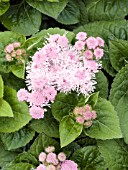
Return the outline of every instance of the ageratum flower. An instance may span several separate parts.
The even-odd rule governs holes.
[[[26,83],[28,87],[28,95],[25,89],[18,92],[18,98],[20,102],[24,100],[30,103],[30,114],[34,119],[39,119],[44,117],[44,107],[50,105],[49,103],[53,102],[58,92],[69,93],[74,90],[78,95],[82,94],[86,97],[94,91],[96,82],[95,79],[95,73],[97,73],[101,67],[101,63],[100,60],[103,55],[103,51],[102,47],[104,46],[104,41],[99,37],[95,38],[91,36],[91,37],[87,38],[87,34],[82,32],[81,32],[76,35],[77,42],[73,45],[71,45],[65,35],[61,36],[59,34],[51,35],[47,38],[44,46],[36,52],[32,58],[32,61],[28,63],[26,70],[27,72]]]

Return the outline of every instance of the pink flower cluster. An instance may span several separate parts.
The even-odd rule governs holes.
[[[19,42],[15,42],[10,44],[9,44],[6,46],[4,51],[5,51],[6,56],[6,60],[10,62],[16,60],[20,62],[21,64],[22,58],[26,56],[26,52],[25,49],[21,49],[21,43]]]
[[[66,155],[62,152],[60,152],[57,156],[54,152],[55,148],[53,146],[49,146],[49,147],[45,149],[45,152],[41,152],[39,156],[39,161],[42,163],[35,169],[38,170],[78,170],[77,165],[74,161],[68,160],[66,160]]]
[[[81,32],[76,35],[77,42],[73,45],[69,44],[68,40],[65,35],[61,36],[59,34],[51,35],[46,40],[44,47],[40,49],[36,52],[32,58],[32,61],[28,65],[26,69],[27,73],[26,82],[28,87],[29,93],[26,89],[21,89],[18,93],[18,97],[19,101],[25,101],[29,102],[31,107],[30,110],[30,114],[34,119],[39,119],[44,117],[45,106],[50,106],[49,102],[53,102],[56,96],[58,91],[65,93],[70,93],[71,91],[75,91],[79,94],[82,93],[86,97],[94,91],[96,82],[95,80],[95,73],[97,73],[101,67],[101,63],[100,60],[103,55],[103,51],[102,47],[104,46],[104,41],[99,37],[96,38],[92,37],[87,38],[87,33]]]
[[[73,112],[75,116],[76,122],[77,122],[84,125],[86,128],[90,127],[92,125],[92,121],[97,118],[97,116],[96,111],[92,110],[90,106],[87,104],[85,106],[81,107],[76,107]]]

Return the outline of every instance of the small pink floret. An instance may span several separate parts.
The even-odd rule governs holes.
[[[92,118],[92,112],[88,111],[86,111],[84,115],[84,120],[91,120]]]
[[[84,41],[87,37],[87,33],[83,32],[79,32],[76,36],[76,39],[82,41]]]
[[[33,117],[31,118],[38,119],[44,118],[44,109],[41,108],[36,106],[32,106],[30,109],[30,115]]]
[[[89,59],[93,59],[93,54],[91,50],[87,50],[84,52],[84,57],[85,55],[86,59],[91,60]]]
[[[78,50],[84,50],[85,46],[85,42],[81,41],[77,41],[75,44],[75,48]]]
[[[57,40],[58,44],[59,44],[64,47],[66,47],[68,44],[68,40],[65,36],[61,36],[58,38],[58,42]]]
[[[35,169],[38,170],[46,170],[46,169],[45,165],[41,164]]]
[[[65,153],[62,152],[58,154],[58,159],[62,162],[66,160],[66,156]]]
[[[89,37],[86,41],[86,42],[88,49],[94,49],[98,46],[98,42],[96,38],[93,37]]]
[[[49,152],[46,159],[47,163],[53,163],[55,165],[59,164],[58,163],[58,162],[56,154],[51,152],[50,154]]]
[[[98,42],[98,46],[100,46],[104,47],[104,40],[102,38],[98,37],[96,38]]]
[[[20,89],[17,93],[18,100],[21,102],[23,101],[27,101],[28,97],[29,94],[27,90],[23,89]]]
[[[6,54],[6,60],[10,62],[11,60],[12,62],[12,59],[10,55],[8,54]]]
[[[11,53],[14,49],[14,48],[13,44],[10,44],[6,46],[5,49],[5,50],[7,53]]]
[[[40,162],[44,162],[46,158],[46,153],[45,152],[41,152],[39,155],[39,160]]]
[[[19,42],[14,42],[13,44],[14,48],[20,47],[21,45],[21,43]]]
[[[92,111],[92,118],[94,119],[98,118],[97,117],[96,111]]]
[[[84,118],[81,116],[80,116],[76,118],[76,122],[80,123],[78,124],[83,124],[84,122]]]
[[[92,125],[92,121],[88,121],[84,123],[84,125],[87,129],[88,128]]]
[[[104,54],[103,49],[97,48],[94,50],[94,55],[95,55],[97,60],[101,59],[102,58]]]
[[[55,151],[55,147],[53,146],[47,146],[49,147],[45,148],[45,152],[50,153]]]

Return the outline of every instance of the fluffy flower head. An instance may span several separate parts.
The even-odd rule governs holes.
[[[27,71],[26,83],[28,87],[29,95],[26,101],[30,103],[31,108],[30,109],[30,113],[32,117],[38,119],[43,118],[44,112],[43,107],[51,105],[48,103],[54,102],[57,92],[69,93],[74,90],[78,95],[82,93],[86,97],[90,95],[94,91],[96,82],[95,80],[95,73],[97,73],[101,67],[101,63],[99,60],[102,56],[101,51],[103,50],[99,46],[99,42],[101,42],[101,39],[92,37],[87,38],[87,34],[83,32],[79,32],[76,36],[77,41],[76,41],[75,45],[71,45],[65,35],[61,36],[59,34],[51,35],[46,40],[44,47],[40,48],[34,55],[31,62],[29,62],[26,69]],[[101,46],[103,45],[103,41],[100,45]],[[93,54],[95,49],[95,55]],[[18,51],[19,54],[22,51]]]

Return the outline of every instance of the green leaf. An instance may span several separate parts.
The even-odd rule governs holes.
[[[1,21],[4,26],[8,29],[17,33],[20,33],[26,36],[28,36],[35,33],[39,31],[39,28],[41,24],[41,13],[35,9],[29,6],[30,5],[24,5],[26,4],[22,3],[17,5],[12,5],[9,9],[5,14],[1,16]]]
[[[81,170],[106,170],[104,159],[102,157],[97,147],[95,146],[88,146],[77,150],[73,155],[71,159],[77,163]]]
[[[109,170],[124,170],[128,169],[128,146],[121,140],[109,140],[101,141],[102,140],[98,141],[98,144],[99,150],[101,153],[101,154],[103,157],[104,158]]]
[[[58,3],[55,2],[51,3],[46,0],[40,1],[36,0],[32,1],[34,0],[27,0],[27,3],[32,6],[32,7],[37,9],[38,10],[42,13],[54,18],[57,19],[57,18],[61,12],[65,7],[68,1],[69,0],[62,0]]]
[[[62,153],[63,151],[66,155],[67,160],[76,150],[80,149],[80,144],[79,146],[76,142],[72,142],[72,143],[63,148],[62,149]]]
[[[21,64],[17,65],[19,64],[15,65],[13,65],[12,68],[12,73],[19,78],[20,78],[24,79],[25,71],[25,63]]]
[[[13,162],[13,164],[22,163],[27,163],[32,164],[32,165],[37,167],[39,164],[39,160],[34,157],[34,156],[27,152],[23,152],[17,156]]]
[[[96,91],[99,91],[99,96],[103,98],[107,98],[108,96],[108,81],[106,77],[102,71],[98,71],[100,72],[96,73],[96,80],[97,84],[95,85],[96,87]]]
[[[6,165],[8,163],[14,160],[15,158],[18,154],[18,152],[13,152],[15,151],[11,152],[10,152],[6,150],[5,149],[3,144],[0,140],[0,167],[2,167]]]
[[[0,101],[0,117],[14,117],[13,112],[10,105],[9,104],[9,103],[2,99]]]
[[[105,45],[104,50],[104,55],[102,59],[102,64],[103,68],[110,76],[114,77],[115,76],[117,72],[116,71],[112,66],[110,59],[110,55],[109,52],[108,47],[109,46]]]
[[[89,1],[84,0],[85,5],[87,12],[88,17],[90,22],[92,22],[102,20],[117,20],[124,19],[127,14],[128,10],[128,1],[112,0],[87,0]]]
[[[9,2],[1,2],[0,0],[0,15],[2,15],[7,11],[10,6]],[[10,0],[8,0],[8,1],[9,1]]]
[[[59,138],[59,125],[57,121],[55,120],[50,111],[49,109],[45,114],[45,117],[44,118],[39,120],[34,120],[34,118],[30,124],[30,127],[36,131],[36,132],[41,133],[43,132],[44,133],[48,136],[51,137]]]
[[[31,120],[31,115],[30,117],[28,107],[25,102],[22,102],[20,103],[17,98],[17,94],[15,90],[11,88],[7,87],[5,87],[4,95],[4,99],[9,103],[13,111],[14,116],[13,118],[1,117],[0,118],[0,132],[7,133],[9,133],[17,131],[24,126]]]
[[[29,153],[36,157],[37,159],[39,155],[39,154],[45,150],[45,148],[47,148],[49,146],[54,146],[55,148],[56,153],[60,148],[59,143],[55,140],[49,137],[44,134],[40,134],[36,139],[32,145],[31,146],[29,151],[27,152]]]
[[[66,116],[61,120],[59,129],[60,133],[60,139],[61,147],[67,146],[68,144],[72,142],[81,134],[83,127],[83,125],[78,123],[70,116]]]
[[[12,74],[13,73],[5,74],[7,73],[3,74],[2,72],[2,77],[4,81],[4,85],[12,88],[16,90],[17,91],[21,89],[21,88],[25,88],[25,83],[23,79],[20,79]]]
[[[119,120],[116,111],[115,112],[114,108],[110,102],[105,99],[101,98],[100,98],[94,108],[95,112],[96,110],[97,115],[97,119],[95,120],[90,128],[84,129],[85,134],[93,138],[105,140],[105,139],[120,138],[122,137],[121,130],[120,131]]]
[[[61,120],[64,116],[69,115],[69,111],[70,112],[74,109],[78,102],[77,97],[77,95],[73,94],[69,94],[59,93],[56,97],[54,101],[54,104],[53,102],[51,106],[52,112],[52,113],[54,117],[57,121],[61,121]]]
[[[75,24],[79,22],[80,18],[80,11],[77,5],[78,4],[74,2],[76,1],[69,0],[69,1],[64,9],[60,14],[57,19],[57,21],[63,24],[68,24],[66,25],[70,24],[68,25],[72,24]]]
[[[86,135],[86,138],[84,134],[84,138],[81,138],[78,140],[77,141],[78,144],[83,147],[88,146],[92,146],[96,145],[96,140],[87,136]]]
[[[4,97],[3,96],[4,90],[4,83],[2,78],[0,74],[0,98]]]
[[[30,170],[35,167],[31,164],[25,163],[18,163],[16,164],[8,164],[7,166],[3,167],[3,169],[1,170]]]
[[[10,152],[6,150],[5,149],[3,144],[0,139],[0,167],[2,167],[6,165],[8,163],[14,160],[15,158],[18,154],[18,152],[13,152],[15,151],[11,152]]]
[[[128,63],[128,49],[127,51],[128,47],[128,42],[124,40],[117,40],[113,41],[109,41],[109,46],[110,58],[112,65],[116,71],[118,71],[124,66]]]
[[[116,76],[113,82],[112,87],[110,93],[110,100],[113,105],[114,105],[115,109],[117,112],[119,117],[120,123],[121,128],[124,139],[127,144],[128,144],[128,132],[127,134],[128,128],[127,124],[128,118],[128,101],[127,103],[128,99],[128,75],[127,77],[128,73],[128,65],[127,65],[123,68],[122,68]]]
[[[26,40],[25,36],[22,35],[18,33],[10,31],[6,31],[4,32],[0,32],[0,49],[4,51],[5,46],[9,44],[10,43],[17,42],[21,42],[22,45]]]
[[[12,133],[1,133],[0,136],[2,141],[7,149],[7,150],[11,150],[19,148],[26,145],[28,143],[32,140],[35,134],[35,131],[27,127],[25,127],[16,132]]]
[[[79,8],[80,14],[80,19],[78,20],[80,20],[79,24],[82,25],[83,25],[89,22],[87,12],[86,7],[83,1],[84,0],[78,0],[80,1],[75,0],[75,3],[77,3],[77,7]]]
[[[94,107],[96,104],[98,100],[99,94],[99,92],[94,92],[96,93],[91,94],[88,99],[87,103],[92,106]]]
[[[15,165],[15,163],[19,163],[24,162],[22,163],[27,163],[37,166],[39,163],[38,158],[37,160],[34,156],[27,152],[23,152],[17,156],[13,162]]]

